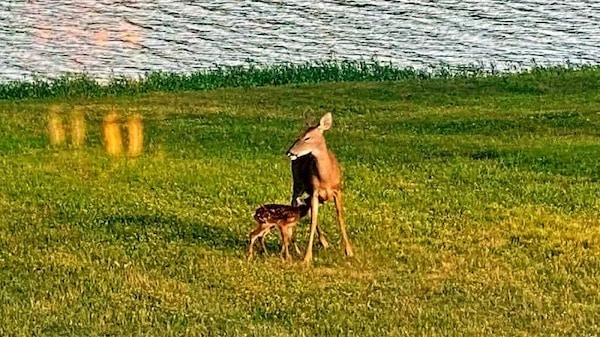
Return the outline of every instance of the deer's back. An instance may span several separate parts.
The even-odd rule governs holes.
[[[271,223],[276,223],[280,221],[296,221],[307,214],[308,206],[303,205],[299,206],[294,206],[278,204],[266,204],[257,208],[254,215],[254,218],[257,222],[262,223],[270,222]]]

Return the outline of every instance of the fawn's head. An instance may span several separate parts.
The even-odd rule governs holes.
[[[319,150],[326,149],[325,139],[323,135],[324,131],[330,129],[332,125],[332,117],[331,113],[326,113],[320,120],[319,124],[310,127],[295,141],[287,152],[287,155],[293,160]]]

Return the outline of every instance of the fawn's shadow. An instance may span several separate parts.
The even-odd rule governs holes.
[[[160,239],[167,241],[185,241],[220,250],[229,251],[236,251],[245,250],[247,243],[246,237],[237,233],[226,226],[220,226],[204,223],[196,223],[183,220],[173,215],[165,214],[126,214],[122,215],[110,215],[99,219],[95,222],[117,239],[127,241],[143,241],[150,240],[150,237],[156,238],[158,235]]]

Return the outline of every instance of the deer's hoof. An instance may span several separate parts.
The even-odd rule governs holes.
[[[311,264],[312,260],[312,254],[307,254],[304,256],[303,263],[303,264],[307,265],[307,266]]]
[[[351,248],[346,248],[345,251],[345,255],[348,257],[353,257],[354,255],[354,254]]]

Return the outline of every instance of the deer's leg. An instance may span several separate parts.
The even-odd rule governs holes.
[[[281,260],[283,261],[287,260],[288,256],[288,245],[290,244],[289,239],[286,232],[285,231],[285,227],[283,228],[281,228]]]
[[[301,252],[297,244],[296,240],[294,236],[293,230],[292,229],[291,235],[292,241],[294,245],[295,250],[297,255],[300,256],[301,254]]]
[[[324,249],[328,249],[329,248],[329,244],[326,238],[325,232],[321,229],[321,226],[317,224],[316,230],[318,238],[320,243],[323,247]]]
[[[248,252],[248,261],[250,261],[253,257],[254,252],[253,248],[255,244],[256,239],[258,238],[262,238],[261,234],[262,230],[263,229],[259,226],[260,227],[256,229],[250,233],[250,242]]]
[[[262,248],[264,254],[268,254],[268,252],[266,248],[265,241],[265,237],[263,236],[262,235],[259,239],[260,244]]]
[[[290,227],[286,226],[282,228],[282,233],[283,251],[282,258],[289,261],[290,257],[289,250],[289,246],[291,238],[291,234]]]
[[[341,192],[338,191],[334,193],[334,201],[336,209],[337,216],[342,236],[343,243],[346,256],[354,256],[353,252],[352,247],[346,232],[346,228],[343,216],[343,208]]]
[[[260,228],[256,230],[257,234],[256,235],[258,238],[264,254],[268,254],[265,243],[265,239],[267,235],[270,231],[272,227],[265,224],[263,224]]]
[[[318,197],[318,193],[314,192],[311,201],[311,222],[309,238],[307,247],[306,252],[304,258],[304,263],[308,264],[312,261],[313,253],[312,251],[315,233],[316,232],[319,202]]]
[[[302,254],[297,244],[294,241],[294,246],[296,253],[298,256],[302,255]]]
[[[247,259],[248,261],[252,260],[253,256],[253,248],[256,238],[257,237],[251,237],[250,240],[250,242],[248,250],[248,255]]]
[[[279,229],[280,239],[281,245],[280,256],[282,260],[284,259],[285,247],[285,237],[284,228],[280,226],[277,228]]]

